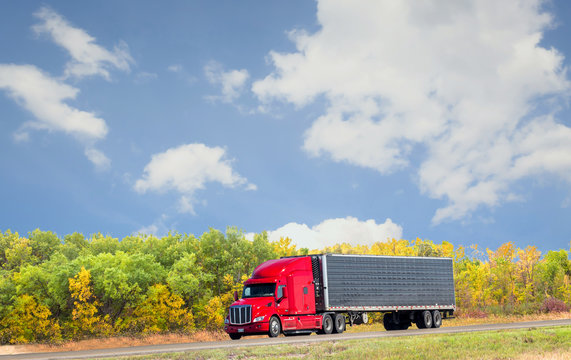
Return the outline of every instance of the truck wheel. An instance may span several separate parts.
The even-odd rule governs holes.
[[[345,316],[341,314],[337,314],[335,317],[334,327],[333,332],[341,334],[345,329]]]
[[[396,325],[393,321],[392,317],[392,313],[385,313],[383,319],[383,324],[386,330],[388,331],[397,330],[397,326]]]
[[[441,326],[442,322],[442,316],[439,310],[435,310],[432,312],[433,326],[434,328],[438,328]]]
[[[368,322],[368,314],[365,312],[361,314],[361,318],[362,324],[367,324]]]
[[[241,337],[241,335],[233,333],[230,333],[229,335],[232,340],[239,340]]]
[[[331,334],[333,331],[334,326],[333,321],[330,315],[328,314],[327,314],[323,316],[323,318],[322,329],[317,332],[319,334]]]
[[[432,315],[430,311],[426,310],[418,313],[418,317],[416,323],[418,328],[420,329],[427,328],[431,328],[433,323],[432,319]]]
[[[280,322],[278,318],[274,316],[272,316],[269,322],[269,337],[278,337],[281,332],[281,326]]]

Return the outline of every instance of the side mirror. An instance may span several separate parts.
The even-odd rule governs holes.
[[[278,285],[278,290],[276,295],[276,300],[278,303],[287,298],[287,290],[285,285],[280,285],[279,287]]]
[[[238,301],[238,293],[236,289],[234,292],[234,301]]]

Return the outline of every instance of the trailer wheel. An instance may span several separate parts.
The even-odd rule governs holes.
[[[239,340],[241,337],[241,335],[234,333],[230,333],[229,335],[232,340]]]
[[[435,310],[432,312],[433,326],[434,328],[438,328],[441,326],[442,322],[442,316],[439,310]]]
[[[272,316],[269,322],[269,334],[268,332],[269,337],[278,337],[281,332],[281,326],[280,322],[278,318],[274,316]]]
[[[333,321],[330,315],[328,314],[327,314],[323,316],[322,327],[322,329],[316,332],[319,334],[331,334],[333,331],[334,326]]]
[[[392,313],[385,313],[383,319],[383,324],[386,330],[389,331],[396,330],[398,329],[395,323],[393,322]]]
[[[427,310],[417,313],[418,317],[416,321],[417,327],[420,329],[427,328],[431,328],[433,324],[433,321],[431,312]]]
[[[335,317],[334,327],[333,332],[341,334],[345,329],[345,316],[341,314],[337,314]]]

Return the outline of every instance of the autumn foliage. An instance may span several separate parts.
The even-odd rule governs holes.
[[[261,262],[283,256],[329,253],[448,257],[454,259],[456,298],[459,313],[475,316],[491,314],[524,314],[553,311],[568,311],[571,304],[571,263],[568,250],[550,251],[543,256],[534,245],[521,249],[509,241],[496,249],[480,250],[476,245],[466,248],[445,242],[438,244],[422,239],[411,241],[396,239],[376,243],[371,246],[342,244],[318,250],[298,249],[288,237],[270,243],[266,233],[256,234],[252,241],[246,239],[243,233],[235,228],[228,228],[225,233],[212,229],[199,237],[182,234],[170,234],[160,238],[150,235],[128,236],[121,240],[100,234],[87,238],[77,233],[60,238],[54,233],[37,230],[24,237],[10,231],[0,232],[0,343],[52,342],[67,339],[173,332],[187,333],[202,329],[218,330],[222,328],[227,308],[233,301],[233,291],[241,291],[243,282]]]

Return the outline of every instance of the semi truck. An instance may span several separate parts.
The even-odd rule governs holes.
[[[368,322],[368,313],[375,312],[383,313],[383,323],[386,330],[406,330],[414,323],[419,328],[437,328],[441,326],[442,319],[452,317],[456,309],[452,258],[357,255],[321,254],[316,255],[285,257],[264,262],[255,268],[250,279],[245,281],[241,299],[234,293],[234,302],[229,308],[225,321],[224,329],[234,341],[244,336],[265,334],[275,338],[282,333],[286,335],[342,333],[347,327]]]

